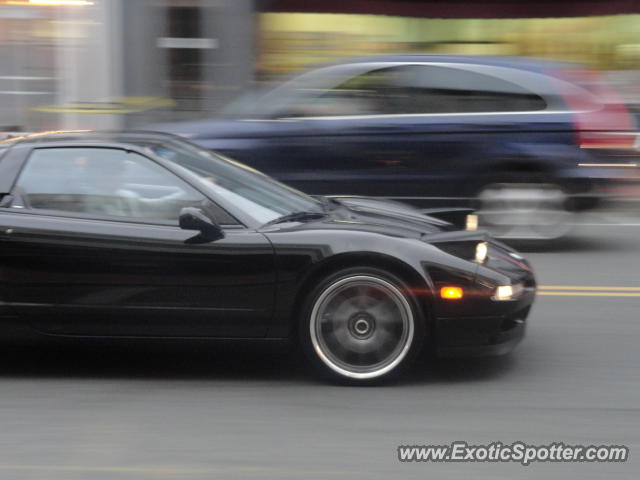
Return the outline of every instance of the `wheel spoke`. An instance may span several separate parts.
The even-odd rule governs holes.
[[[346,323],[349,318],[360,310],[349,301],[343,301],[331,314],[332,318],[336,321],[343,321]]]
[[[332,334],[335,339],[343,348],[348,349],[351,342],[350,335],[347,327],[346,322],[338,322],[337,327],[333,329]]]
[[[349,299],[350,303],[354,306],[353,307],[359,310],[365,310],[367,307],[367,302],[366,297],[362,295],[359,291],[354,291]]]
[[[398,318],[397,310],[394,307],[396,306],[391,299],[385,298],[384,300],[380,300],[369,309],[369,313],[375,318],[377,323],[386,328],[396,324],[402,320]]]
[[[379,332],[378,347],[374,354],[377,361],[382,361],[389,353],[398,340],[398,338],[392,335],[388,331],[382,330]]]

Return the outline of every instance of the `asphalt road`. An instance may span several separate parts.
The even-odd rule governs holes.
[[[550,289],[539,297],[530,318],[528,336],[513,354],[498,359],[435,361],[426,356],[400,384],[371,388],[347,388],[320,383],[286,354],[276,351],[234,350],[217,354],[195,346],[152,348],[89,346],[4,346],[0,351],[0,479],[180,479],[184,478],[337,479],[405,478],[460,479],[531,478],[636,479],[640,470],[640,292],[618,288],[640,286],[640,221],[620,216],[620,226],[584,225],[576,231],[577,237],[540,251],[528,251],[542,285],[570,287],[574,290]],[[632,451],[628,463],[580,464],[539,463],[531,465],[484,463],[399,463],[396,449],[399,444],[446,444],[461,439],[472,444],[523,441],[530,444],[626,444]],[[616,287],[610,290],[575,289],[584,286]],[[586,221],[591,224],[609,221],[596,215]]]

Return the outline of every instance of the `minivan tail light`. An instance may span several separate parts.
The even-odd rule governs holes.
[[[591,96],[578,94],[579,92],[569,90],[563,85],[558,85],[563,99],[573,114],[578,146],[582,148],[631,149],[636,148],[635,120],[618,95],[602,78],[596,71],[577,69],[553,71],[554,76],[559,79],[575,85],[587,91]]]

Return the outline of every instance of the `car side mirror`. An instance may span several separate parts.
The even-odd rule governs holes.
[[[179,225],[181,229],[198,231],[198,234],[186,240],[185,243],[194,244],[212,242],[224,238],[224,233],[221,227],[213,220],[201,209],[197,207],[187,207],[180,210],[179,221]]]

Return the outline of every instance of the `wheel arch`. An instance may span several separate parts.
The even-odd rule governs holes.
[[[328,258],[319,263],[298,280],[300,285],[297,291],[291,315],[291,336],[296,335],[297,321],[304,307],[306,297],[322,279],[337,271],[356,267],[373,268],[385,271],[397,277],[408,285],[411,291],[409,292],[419,309],[419,316],[424,323],[428,338],[433,338],[433,329],[435,324],[432,305],[433,299],[433,291],[426,273],[421,274],[409,264],[399,259],[385,254],[368,252],[351,252],[338,254]]]

